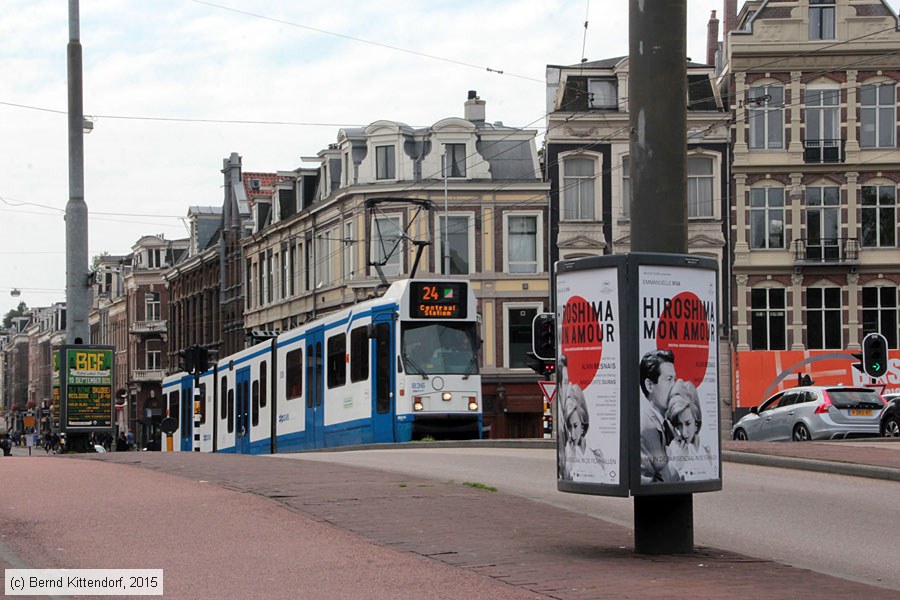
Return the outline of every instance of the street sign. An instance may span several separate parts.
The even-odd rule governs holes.
[[[557,385],[555,381],[537,381],[539,386],[545,399],[548,403],[552,403],[555,397],[556,393],[556,389]]]

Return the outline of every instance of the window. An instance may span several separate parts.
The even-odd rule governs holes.
[[[839,238],[840,220],[840,189],[835,186],[820,187],[812,186],[806,189],[807,215],[807,232],[806,255],[807,260],[831,261],[840,259],[840,242]]]
[[[897,330],[898,326],[897,313],[897,288],[893,286],[874,286],[862,288],[862,327],[861,338],[869,333],[879,332],[884,335],[888,343],[889,348],[898,348]]]
[[[571,221],[593,221],[595,214],[595,161],[590,158],[568,158],[563,161],[563,187],[561,191],[563,199],[563,211],[562,220]]]
[[[533,215],[506,214],[505,218],[506,232],[507,237],[506,244],[507,265],[506,272],[511,273],[538,273],[540,269],[539,252],[540,244],[538,226],[539,216]]]
[[[158,345],[148,341],[148,345],[146,351],[146,370],[162,370],[162,352]]]
[[[764,187],[762,188],[751,188],[750,193],[750,249],[775,249],[784,247],[784,188]]]
[[[402,254],[403,250],[401,222],[399,217],[376,217],[373,226],[372,241],[373,247],[371,253],[374,261],[381,265],[385,275],[394,276],[399,275],[402,270]]]
[[[257,266],[258,276],[257,280],[258,294],[258,305],[261,306],[266,303],[265,290],[265,252],[261,252],[258,256],[258,262]]]
[[[296,273],[299,265],[297,259],[298,255],[298,245],[291,244],[290,249],[290,268],[288,276],[289,278],[289,292],[292,297],[296,292]]]
[[[227,429],[228,433],[234,433],[235,420],[234,417],[234,390],[228,388],[227,397]]]
[[[356,242],[354,238],[354,222],[348,221],[343,224],[342,254],[343,278],[347,280],[353,279],[355,270],[355,257],[354,255]]]
[[[267,376],[267,362],[263,361],[260,365],[260,372],[259,376],[260,386],[260,393],[259,402],[261,407],[265,407],[267,403],[268,377]]]
[[[714,185],[713,164],[713,159],[709,157],[696,156],[688,158],[687,186],[688,198],[688,218],[708,218],[713,216],[713,189]]]
[[[456,143],[458,144],[444,144],[445,154],[443,158],[444,162],[444,175],[447,177],[466,177],[466,148],[465,144]]]
[[[177,420],[180,419],[179,403],[180,393],[179,391],[174,391],[169,394],[169,404],[167,416],[174,418]]]
[[[527,352],[532,351],[532,323],[538,311],[538,307],[506,306],[507,316],[506,346],[508,353],[506,360],[508,368],[527,368]]]
[[[861,213],[862,247],[895,247],[896,215],[896,187],[892,185],[871,185],[861,187],[862,203]]]
[[[253,267],[251,258],[247,258],[245,261],[245,272],[246,270],[245,278],[246,290],[245,288],[246,308],[250,310],[253,306],[253,294],[252,289],[253,283]]]
[[[220,387],[220,393],[219,400],[221,413],[220,415],[220,419],[227,419],[227,406],[225,400],[228,390],[227,377],[223,376],[221,380]]]
[[[618,105],[617,98],[617,79],[613,78],[607,78],[603,79],[590,79],[588,82],[589,108],[612,109],[616,109]]]
[[[380,180],[391,179],[395,178],[395,145],[385,145],[383,146],[376,146],[376,179]]]
[[[287,245],[282,245],[280,254],[281,264],[281,299],[287,299],[289,292],[288,284],[290,280],[290,256],[288,250]]]
[[[273,250],[270,249],[265,252],[266,268],[266,302],[272,302],[275,300],[274,293],[274,277],[275,261],[273,255]]]
[[[328,231],[317,234],[316,239],[316,285],[326,285],[332,283],[331,256],[331,232]]]
[[[351,382],[358,382],[368,379],[369,369],[369,349],[370,343],[367,330],[367,327],[357,327],[351,331],[351,338],[350,342],[351,346],[350,369]]]
[[[629,157],[622,157],[622,191],[623,213],[624,217],[629,218],[632,198],[631,195],[630,172],[630,161]]]
[[[786,350],[786,331],[785,290],[778,288],[760,288],[751,290],[751,329],[750,333],[752,350]]]
[[[199,386],[199,399],[198,403],[199,415],[199,422],[201,425],[206,423],[206,407],[207,403],[206,388],[206,383],[201,383]]]
[[[253,380],[251,388],[251,421],[253,426],[257,426],[259,423],[260,395],[260,382],[257,380]]]
[[[804,91],[806,137],[805,148],[817,147],[823,149],[836,147],[840,122],[839,107],[841,94],[839,89],[808,89]]]
[[[896,86],[892,84],[863,84],[860,89],[860,117],[861,121],[860,136],[860,146],[864,148],[885,147],[895,147],[895,126]]]
[[[843,348],[841,328],[841,289],[837,287],[818,288],[814,287],[807,289],[807,349],[839,349]]]
[[[346,334],[341,333],[330,338],[327,345],[327,372],[328,378],[327,382],[328,388],[332,388],[342,386],[346,383]]]
[[[288,400],[296,399],[302,395],[303,354],[302,348],[287,352],[285,360],[285,393]]]
[[[149,292],[145,294],[145,320],[152,321],[160,320],[160,294],[157,292]]]
[[[441,215],[438,219],[439,230],[438,235],[438,254],[436,258],[439,267],[435,271],[446,275],[445,262],[447,258],[445,253],[449,254],[450,274],[470,274],[470,242],[474,242],[474,235],[472,218],[468,215],[450,216]],[[446,239],[446,250],[443,246]],[[445,225],[446,227],[446,237],[445,239]]]
[[[162,266],[161,257],[161,249],[147,249],[148,264],[148,268],[158,268]]]
[[[757,86],[750,89],[748,105],[749,105],[748,116],[750,133],[749,148],[754,149],[784,149],[784,91],[782,86],[771,85]]]
[[[835,39],[835,0],[809,0],[809,40],[826,40]]]

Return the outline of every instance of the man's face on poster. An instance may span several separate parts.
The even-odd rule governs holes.
[[[673,363],[663,361],[660,364],[660,373],[656,384],[649,377],[645,383],[649,393],[648,398],[664,415],[667,407],[669,394],[675,381],[675,369]]]

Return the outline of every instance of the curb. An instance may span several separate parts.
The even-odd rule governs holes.
[[[800,470],[857,477],[862,477],[892,481],[900,481],[900,469],[885,467],[811,459],[771,455],[738,451],[722,450],[722,461],[760,466],[795,469]]]

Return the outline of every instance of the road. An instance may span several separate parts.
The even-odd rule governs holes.
[[[895,482],[727,463],[723,464],[724,488],[721,492],[694,494],[695,544],[734,551],[845,578],[900,590],[900,570],[896,570],[896,527],[894,517],[900,485]],[[476,448],[428,448],[292,454],[276,455],[281,458],[332,462],[447,480],[475,482],[497,487],[500,491],[532,499],[629,527],[633,525],[632,500],[557,492],[555,478],[555,452],[551,449]]]

